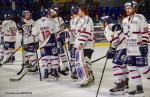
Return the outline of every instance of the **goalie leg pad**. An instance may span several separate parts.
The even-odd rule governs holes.
[[[77,71],[78,79],[80,80],[85,79],[83,78],[89,79],[90,75],[91,70],[90,72],[91,69],[89,70],[88,64],[89,65],[86,61],[91,61],[89,60],[85,60],[85,56],[86,57],[88,57],[86,59],[90,59],[92,55],[93,51],[94,50],[88,49],[90,50],[87,49],[85,50],[76,50],[75,57],[76,71]]]

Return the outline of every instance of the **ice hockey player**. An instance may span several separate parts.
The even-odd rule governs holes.
[[[68,49],[70,54],[71,66],[71,71],[72,75],[70,76],[74,79],[77,79],[77,76],[75,64],[75,54],[76,48],[74,46],[76,34],[77,30],[76,32],[76,27],[80,19],[78,14],[79,8],[78,6],[72,6],[71,10],[72,18],[70,21],[70,30],[68,34]]]
[[[125,34],[122,31],[121,25],[120,24],[116,24],[112,23],[112,21],[111,17],[107,16],[103,16],[101,20],[104,28],[104,34],[106,37],[106,38],[110,43],[111,44],[109,49],[107,53],[107,58],[109,59],[113,59],[113,69],[114,81],[115,87],[109,90],[111,92],[109,93],[115,94],[119,92],[124,92],[124,89],[128,89],[129,88],[128,85],[128,73],[129,73],[126,65],[125,64],[125,56],[123,55],[122,54],[124,50],[125,45],[124,45],[123,41],[124,43],[124,38]]]
[[[58,29],[57,24],[54,20],[48,18],[47,15],[48,17],[48,9],[42,9],[41,12],[41,18],[38,20],[36,22],[33,28],[33,31],[32,32],[34,36],[37,36],[38,35],[40,51],[42,63],[41,69],[42,75],[43,78],[45,79],[49,78],[49,75],[53,77],[55,81],[56,80],[57,80],[59,76],[58,69],[59,65],[59,61],[57,45],[55,34],[56,33],[59,31],[59,27]],[[53,80],[52,78],[51,80]]]
[[[0,62],[3,60],[4,56],[4,39],[3,34],[5,34],[1,31],[2,27],[2,21],[0,21]]]
[[[78,77],[78,81],[74,84],[76,84],[80,86],[86,86],[94,82],[94,78],[90,65],[92,54],[94,52],[93,47],[93,33],[94,27],[92,19],[88,16],[88,11],[86,6],[85,5],[81,5],[80,9],[79,7],[79,13],[78,11],[80,18],[80,20],[77,25],[77,33],[75,41],[75,48],[77,48],[75,55],[75,59],[76,69]]]
[[[22,12],[22,17],[23,17],[21,21],[17,24],[19,31],[22,36],[22,41],[21,39],[22,43],[22,47],[24,48],[23,54],[25,56],[23,56],[24,58],[24,62],[23,62],[25,66],[29,68],[29,67],[33,67],[31,66],[36,62],[37,58],[35,54],[36,47],[35,49],[36,45],[37,46],[36,44],[35,37],[33,37],[32,32],[32,27],[34,26],[34,22],[31,18],[31,14],[30,11],[26,10]],[[36,68],[35,71],[37,70]]]
[[[3,33],[4,37],[4,60],[3,61],[7,60],[9,58],[8,62],[13,63],[15,60],[15,56],[11,54],[14,52],[15,48],[16,38],[17,28],[16,24],[12,19],[12,15],[9,13],[8,13],[4,15],[4,19],[5,19],[2,23],[2,27],[1,32]],[[10,59],[9,57],[12,55],[12,56]]]
[[[56,8],[53,8],[55,9],[49,9],[50,13],[49,17],[55,21],[56,21],[57,24],[59,29],[59,33],[55,33],[55,34],[57,38],[57,42],[59,57],[61,63],[62,61],[63,68],[59,68],[59,73],[63,74],[64,75],[68,75],[68,70],[69,72],[68,65],[69,67],[68,59],[66,53],[68,52],[65,52],[65,48],[66,49],[64,45],[65,45],[65,37],[66,39],[65,34],[64,28],[65,24],[62,18],[58,15],[58,10],[60,9]]]
[[[150,69],[148,65],[148,45],[147,45],[149,41],[148,28],[147,21],[145,17],[141,14],[137,14],[136,11],[138,7],[138,6],[137,2],[133,1],[132,1],[125,3],[125,10],[127,15],[128,16],[124,18],[122,24],[123,29],[123,33],[125,33],[126,45],[126,56],[127,54],[126,64],[130,65],[128,67],[130,71],[130,75],[133,82],[136,87],[137,88],[133,91],[132,91],[128,93],[132,95],[136,94],[140,94],[144,92],[142,85],[141,77],[140,73],[145,75],[144,76],[149,80],[150,80]]]

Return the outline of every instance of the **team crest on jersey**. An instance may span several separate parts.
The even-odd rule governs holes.
[[[58,50],[56,49],[58,48],[53,48],[52,50],[52,54],[56,54]]]

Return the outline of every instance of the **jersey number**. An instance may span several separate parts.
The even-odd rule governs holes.
[[[45,40],[51,35],[50,31],[44,31],[42,32],[43,40]]]

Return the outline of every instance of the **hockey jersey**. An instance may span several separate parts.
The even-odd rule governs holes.
[[[26,44],[32,43],[35,42],[34,38],[31,32],[32,32],[32,28],[34,25],[34,21],[32,19],[28,20],[23,19],[21,22],[23,23],[20,23],[20,26],[22,31],[23,39],[23,43]]]
[[[117,50],[124,49],[126,47],[125,44],[125,35],[122,30],[122,28],[120,24],[109,24],[108,27],[104,28],[106,29],[109,28],[109,30],[104,30],[106,31],[104,32],[109,34],[105,34],[105,35],[107,39],[107,40],[111,42],[111,47]],[[107,35],[109,36],[106,36]]]
[[[16,23],[12,20],[4,20],[2,23],[2,29],[1,30],[4,34],[4,41],[11,42],[15,42],[16,40],[17,27]]]
[[[92,50],[93,46],[93,40],[94,26],[92,19],[88,16],[83,16],[85,17],[80,17],[80,19],[76,27],[77,27],[76,30],[77,28],[77,33],[75,43],[75,47],[78,47],[79,44],[83,44],[85,50],[86,49],[91,48]]]
[[[69,38],[69,42],[73,43],[74,44],[75,39],[77,32],[76,30],[78,29],[76,27],[80,19],[78,16],[73,18],[70,20],[70,25]]]
[[[64,27],[64,22],[62,18],[60,17],[56,17],[52,20],[56,21],[58,27],[60,30],[63,25]]]
[[[148,27],[146,19],[142,14],[136,14],[136,12],[133,16],[129,17],[129,16],[124,19],[122,23],[123,31],[125,35],[126,41],[127,54],[130,55],[140,55],[139,47],[140,45],[138,44],[147,44],[149,42]]]
[[[51,35],[52,34],[57,33],[59,31],[59,27],[58,29],[56,21],[53,20],[46,17],[42,17],[41,19],[37,20],[32,30],[32,34],[35,36],[37,36],[38,35],[40,48],[41,47],[47,46],[46,45]]]
[[[109,24],[105,27],[104,32],[104,34],[107,40],[107,41],[111,42],[114,35],[114,33],[113,29],[112,29],[115,24]]]

